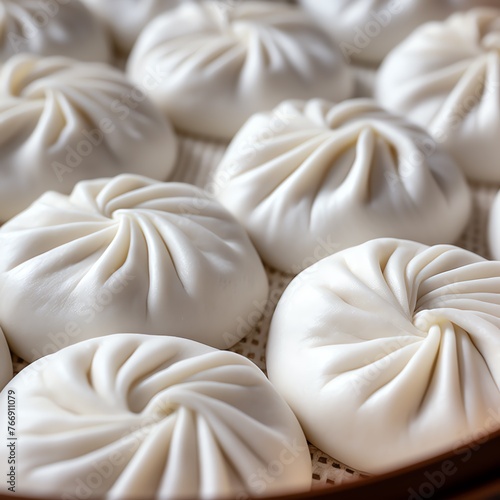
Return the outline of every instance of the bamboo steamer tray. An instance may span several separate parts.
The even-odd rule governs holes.
[[[367,499],[374,498],[387,500],[399,498],[418,500],[429,498],[462,498],[488,498],[500,497],[500,430],[467,444],[461,444],[444,455],[377,477],[369,477],[339,462],[311,445],[310,451],[313,467],[311,493],[285,497],[281,499],[320,499],[333,497],[339,500],[359,498]],[[213,174],[228,145],[184,136],[180,138],[179,157],[172,181],[194,184],[210,193],[213,188]],[[274,310],[279,298],[294,276],[266,267],[270,288],[268,303],[261,308],[262,316],[254,328],[246,326],[248,334],[230,350],[247,357],[265,372],[266,368],[265,352],[269,327]],[[468,226],[457,245],[490,259],[487,242],[487,231],[490,208],[498,190],[498,186],[471,184],[473,195],[473,213]],[[27,365],[20,359],[14,358],[15,374]],[[13,496],[0,495],[0,498],[12,499]],[[16,495],[18,499],[24,498]]]

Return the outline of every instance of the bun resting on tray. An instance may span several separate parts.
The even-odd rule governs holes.
[[[10,59],[0,70],[0,223],[17,214],[48,189],[68,193],[78,181],[90,178],[116,175],[125,172],[139,173],[165,181],[173,169],[177,153],[177,141],[172,127],[145,95],[134,88],[120,71],[104,64],[79,62],[75,60],[61,57],[41,58],[29,55],[19,55]]]
[[[300,0],[299,2],[329,34],[337,39],[343,54],[347,60],[359,63],[378,65],[390,50],[412,32],[417,26],[430,20],[443,19],[453,11],[451,0],[322,0]]]
[[[255,321],[256,304],[267,300],[268,284],[263,266],[245,231],[219,203],[211,199],[200,189],[188,184],[157,182],[140,176],[122,175],[115,178],[80,182],[69,197],[52,191],[43,195],[26,210],[0,228],[0,321],[12,350],[22,358],[31,361],[65,346],[87,339],[115,333],[142,331],[159,335],[172,335],[194,339],[215,347],[229,348],[245,335],[251,318]]]
[[[52,56],[57,55],[71,57],[85,61],[92,61],[109,62],[111,55],[110,44],[104,29],[98,21],[84,5],[77,0],[46,0],[42,1],[28,0],[0,0],[0,28],[2,35],[0,42],[0,63],[4,63],[12,56],[22,52],[26,52],[42,56]]]
[[[310,442],[336,459],[360,471],[379,473],[405,466],[460,446],[499,427],[500,388],[500,262],[492,262],[460,248],[442,245],[430,247],[414,242],[381,238],[344,251],[324,259],[297,276],[282,296],[272,321],[267,348],[267,367],[270,380],[294,410]]]
[[[499,79],[500,65],[500,9],[483,8],[455,14],[444,22],[424,25],[390,53],[380,69],[376,84],[376,97],[382,105],[427,128],[437,141],[453,155],[468,177],[477,181],[500,183],[500,169],[497,161],[500,156],[500,115],[499,111],[500,89]]]
[[[8,382],[12,379],[13,375],[13,365],[11,356],[9,348],[1,327],[0,329],[0,390],[2,390]]]
[[[310,490],[312,473],[308,446],[297,419],[257,366],[247,359],[235,353],[217,350],[189,340],[140,334],[118,334],[77,344],[41,359],[21,372],[0,395],[0,420],[3,437],[7,429],[6,415],[9,391],[16,391],[18,419],[16,430],[18,440],[16,493],[62,497],[190,499],[243,498],[301,492]],[[0,453],[2,475],[6,475],[8,447],[2,445]]]
[[[335,43],[314,24],[299,8],[274,2],[236,2],[231,9],[221,8],[221,2],[187,3],[160,16],[148,25],[141,34],[130,56],[127,69],[130,78],[141,87],[147,87],[153,100],[172,120],[177,128],[184,132],[229,140],[253,113],[272,108],[287,98],[307,98],[311,96],[340,100],[350,97],[354,91],[354,78]]]
[[[316,99],[308,101],[286,101],[272,111],[254,115],[244,126],[233,140],[216,173],[217,197],[246,228],[264,261],[282,271],[296,273],[324,256],[377,237],[397,237],[417,240],[428,244],[453,242],[460,236],[469,218],[471,207],[470,192],[463,175],[452,158],[445,152],[420,128],[380,108],[374,101],[366,99],[351,100],[336,104]]]

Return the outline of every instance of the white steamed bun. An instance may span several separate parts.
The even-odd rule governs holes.
[[[68,193],[78,181],[91,178],[116,175],[125,172],[138,173],[161,180],[166,180],[173,169],[177,153],[177,142],[174,131],[166,119],[147,98],[145,94],[137,91],[121,72],[105,64],[85,63],[62,57],[40,58],[29,55],[19,55],[10,59],[0,70],[0,222],[7,220],[24,209],[44,192],[51,189]]]
[[[139,87],[147,89],[151,97],[172,120],[177,128],[185,132],[229,140],[253,113],[272,108],[287,98],[307,98],[311,96],[340,100],[350,97],[354,91],[354,78],[333,41],[316,26],[299,8],[277,3],[255,2],[240,2],[230,9],[222,9],[219,2],[187,3],[164,14],[149,24],[141,34],[128,62],[128,74]]]
[[[370,473],[380,473],[414,463],[451,450],[499,427],[500,388],[500,262],[492,262],[460,248],[442,245],[431,247],[409,241],[382,239],[351,248],[323,260],[297,276],[282,296],[272,321],[267,350],[267,366],[270,380],[294,410],[310,442],[325,452],[353,468]]]
[[[48,191],[27,209],[0,228],[0,322],[12,350],[25,360],[30,361],[78,341],[114,333],[145,331],[152,334],[186,337],[220,348],[228,348],[238,341],[239,322],[255,312],[255,301],[266,301],[268,284],[264,268],[245,231],[223,207],[195,186],[177,183],[163,183],[132,175],[122,175],[115,178],[85,181],[78,184],[70,196]]]
[[[451,0],[300,0],[300,3],[307,12],[311,14],[326,31],[338,40],[342,52],[348,61],[375,65],[379,64],[390,50],[412,32],[416,27],[425,22],[436,19],[443,19],[452,12]]]
[[[287,101],[271,112],[257,114],[247,122],[232,142],[216,173],[217,197],[246,228],[264,261],[282,271],[295,273],[328,254],[379,237],[395,237],[413,239],[427,244],[455,242],[467,224],[471,209],[470,192],[463,175],[451,157],[439,148],[423,130],[379,108],[374,101],[366,99],[345,101],[337,105],[317,99],[309,101]]]
[[[499,159],[500,155],[500,58],[500,9],[488,9],[484,8],[455,14],[443,23],[430,23],[419,28],[387,57],[379,72],[376,84],[376,97],[383,106],[427,128],[437,142],[441,143],[456,159],[468,177],[477,181],[500,183]]]
[[[272,495],[310,490],[312,473],[308,445],[294,415],[263,374],[251,361],[235,353],[220,351],[186,339],[130,334],[90,340],[64,349],[35,363],[24,370],[9,384],[0,397],[0,419],[3,441],[0,454],[2,476],[6,478],[8,467],[7,411],[11,390],[15,393],[17,424],[15,431],[17,438],[16,492],[23,495],[38,495],[62,498],[101,498],[214,499]]]
[[[85,61],[92,61],[109,62],[111,55],[110,45],[104,29],[87,8],[78,0],[0,0],[0,29],[2,33],[0,41],[0,63],[5,63],[11,56],[24,52],[30,53],[41,56],[53,56],[57,55],[75,58]]]

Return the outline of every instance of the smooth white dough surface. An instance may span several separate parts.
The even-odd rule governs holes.
[[[3,332],[0,327],[0,390],[2,390],[8,382],[12,379],[13,375],[13,366],[12,359],[8,345]]]
[[[455,242],[465,228],[471,212],[471,196],[464,177],[450,156],[439,148],[423,130],[381,109],[372,99],[357,99],[335,104],[320,100],[284,102],[272,112],[257,114],[248,121],[230,145],[216,173],[217,197],[244,225],[264,261],[282,271],[296,273],[324,256],[377,237],[393,237],[406,238],[430,244]]]
[[[450,0],[302,0],[298,0],[302,6],[324,29],[338,40],[341,49],[347,60],[351,60],[355,62],[378,65],[392,48],[406,38],[416,27],[428,21],[446,18],[453,11]]]
[[[2,436],[6,433],[8,390],[15,391],[19,418],[16,429],[19,445],[17,449],[17,491],[22,494],[50,495],[82,498],[89,490],[93,497],[116,499],[130,498],[193,499],[242,498],[308,491],[311,486],[312,469],[308,446],[297,419],[257,366],[239,354],[216,350],[195,342],[172,337],[158,337],[141,334],[118,335],[77,344],[38,361],[16,376],[0,396]],[[2,445],[0,453],[2,474],[6,477],[8,448]]]
[[[243,337],[240,326],[256,309],[255,303],[267,300],[268,281],[262,264],[245,231],[223,207],[195,186],[179,183],[162,183],[135,175],[122,175],[111,179],[100,179],[78,183],[70,197],[54,192],[47,192],[26,210],[0,228],[0,322],[13,352],[28,361],[85,339],[116,333],[142,331],[159,335],[172,335],[194,339],[218,348],[229,348]]]
[[[164,116],[142,93],[138,93],[122,72],[104,64],[80,62],[72,59],[59,57],[41,58],[29,55],[19,55],[10,59],[0,70],[0,223],[17,214],[48,189],[68,193],[78,181],[91,178],[112,176],[125,172],[138,173],[165,181],[173,170],[177,154],[177,140],[172,127]]]
[[[500,262],[488,261],[468,251],[447,245],[428,247],[411,241],[380,239],[352,248],[322,260],[294,279],[282,297],[272,321],[267,348],[267,367],[270,380],[291,406],[301,423],[309,441],[329,455],[353,468],[370,473],[379,473],[404,466],[458,447],[499,427],[497,412],[500,404]]]
[[[488,9],[484,8],[455,14],[443,23],[431,23],[420,28],[390,53],[380,69],[376,84],[376,97],[383,106],[425,127],[456,159],[468,177],[477,181],[500,183],[500,169],[497,161],[500,156],[500,103],[499,75],[500,71],[500,9]]]
[[[101,24],[79,0],[0,0],[0,62],[4,63],[12,56],[22,52],[26,52],[41,56],[62,56],[71,57],[85,61],[109,62],[111,55],[111,45],[104,28]]]
[[[493,258],[500,261],[500,190],[496,197],[490,212],[489,227],[489,245],[491,254]]]
[[[312,96],[341,101],[354,93],[354,77],[334,42],[316,26],[301,9],[283,4],[260,2],[237,2],[232,9],[221,8],[220,2],[202,2],[185,4],[164,14],[149,24],[139,37],[128,62],[127,70],[131,79],[141,87],[147,89],[151,97],[181,131],[221,139],[230,139],[253,113],[273,108],[286,98],[308,98]]]

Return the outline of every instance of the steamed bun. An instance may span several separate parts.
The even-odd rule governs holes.
[[[159,335],[173,335],[193,339],[220,348],[229,348],[241,339],[237,336],[239,321],[255,313],[254,302],[267,300],[268,284],[264,268],[245,231],[221,205],[195,186],[177,183],[163,183],[132,175],[122,175],[115,178],[80,182],[70,196],[48,191],[27,209],[0,228],[0,321],[13,352],[30,361],[82,340],[115,333],[142,331]]]
[[[29,55],[19,55],[10,59],[0,70],[0,223],[17,214],[48,189],[68,193],[78,181],[91,178],[116,175],[125,172],[138,173],[161,180],[166,180],[173,169],[177,153],[177,140],[170,124],[147,98],[145,94],[137,91],[119,71],[104,64],[84,63],[62,57],[40,58]]]
[[[64,349],[29,366],[12,381],[0,397],[0,421],[3,437],[7,427],[7,407],[9,391],[15,391],[19,418],[17,425],[17,493],[24,495],[36,494],[49,497],[122,499],[126,498],[193,499],[242,498],[300,492],[310,490],[312,473],[308,445],[294,415],[263,374],[251,361],[235,353],[219,351],[192,341],[169,337],[158,337],[141,334],[128,334],[90,340]],[[5,439],[0,454],[2,476],[6,478],[8,450]]]
[[[0,29],[2,33],[0,40],[0,63],[5,63],[10,57],[22,52],[26,52],[41,56],[53,56],[57,55],[75,58],[85,61],[92,61],[109,62],[111,55],[110,44],[102,26],[86,7],[78,0],[0,0]]]
[[[353,468],[370,473],[381,473],[426,459],[469,442],[479,434],[496,430],[500,424],[497,413],[500,403],[500,262],[491,262],[463,249],[443,245],[431,247],[409,241],[382,239],[351,248],[320,261],[295,278],[280,300],[272,320],[267,349],[267,366],[270,380],[294,410],[310,442],[325,452]]]
[[[500,87],[499,83],[500,65],[500,9],[488,9],[484,8],[456,14],[444,22],[427,24],[417,30],[388,56],[381,67],[376,84],[376,97],[383,106],[427,128],[437,142],[441,143],[453,155],[468,177],[477,181],[500,183],[500,170],[498,160],[500,156]]]
[[[341,50],[347,60],[359,63],[376,65],[380,63],[389,51],[422,23],[436,19],[443,19],[452,12],[452,0],[299,0],[304,9],[313,16],[325,30],[338,40]]]
[[[229,140],[253,113],[272,108],[287,98],[307,98],[311,96],[340,100],[350,97],[354,90],[354,78],[333,41],[325,34],[298,8],[284,4],[264,2],[241,2],[228,9],[221,8],[221,2],[188,3],[164,14],[149,24],[140,35],[128,62],[128,74],[137,85],[148,90],[153,101],[170,117],[177,128],[184,132]]]
[[[377,237],[395,237],[413,239],[429,244],[454,242],[466,227],[471,209],[470,192],[463,175],[450,156],[439,148],[423,130],[379,108],[374,101],[364,99],[345,101],[337,105],[317,99],[309,101],[286,101],[271,112],[257,114],[246,123],[230,145],[216,173],[217,197],[246,228],[264,261],[282,271],[296,273],[324,256]]]

